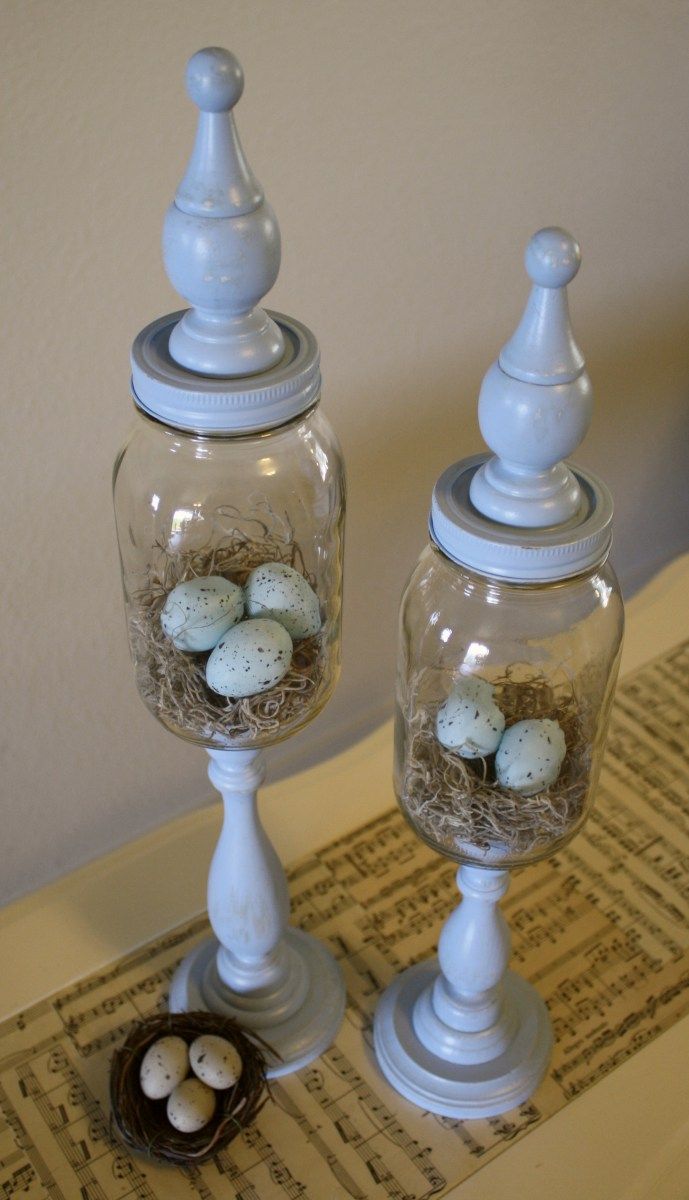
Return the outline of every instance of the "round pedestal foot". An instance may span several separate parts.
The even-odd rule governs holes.
[[[290,927],[285,933],[283,943],[290,960],[290,973],[294,981],[291,998],[298,1003],[296,1008],[289,1002],[290,992],[282,986],[277,994],[269,988],[244,994],[232,992],[219,978],[216,966],[218,942],[214,939],[202,943],[184,959],[173,976],[169,997],[170,1012],[205,1010],[233,1017],[246,1028],[255,1030],[281,1057],[270,1064],[266,1073],[270,1079],[301,1069],[323,1053],[333,1042],[344,1016],[346,993],[339,966],[325,947],[312,936]]]
[[[465,1064],[445,1061],[427,1050],[416,1035],[412,1021],[413,1009],[420,994],[438,974],[438,961],[429,961],[404,971],[383,994],[375,1013],[374,1040],[379,1066],[390,1084],[405,1097],[418,1106],[438,1114],[461,1119],[495,1116],[523,1102],[532,1094],[546,1071],[552,1050],[552,1030],[546,1007],[535,989],[519,976],[508,971],[504,981],[504,1003],[511,1008],[515,1017],[513,1037],[505,1050],[493,1059]]]

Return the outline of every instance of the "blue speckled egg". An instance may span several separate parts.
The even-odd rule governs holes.
[[[261,693],[273,687],[285,676],[290,666],[293,647],[292,640],[286,629],[276,621],[268,619],[248,619],[234,626],[222,638],[210,655],[206,667],[206,679],[209,687],[218,694],[237,699]]]
[[[244,610],[243,592],[239,586],[220,576],[195,578],[177,585],[168,595],[160,617],[163,630],[178,649],[190,652],[199,652],[212,649],[227,630],[241,620]]]
[[[443,746],[454,751],[464,758],[486,757],[497,750],[505,725],[505,718],[493,698],[493,687],[489,682],[478,677],[465,677],[458,682],[438,712],[436,720],[436,736]]]
[[[556,721],[546,718],[520,721],[505,731],[499,746],[495,762],[497,780],[503,786],[528,796],[548,787],[558,778],[566,753],[566,745],[563,731]]]
[[[245,602],[246,612],[249,617],[264,617],[277,621],[284,626],[293,640],[301,640],[318,632],[321,626],[320,608],[318,598],[306,579],[296,570],[282,562],[264,563],[252,571],[245,585]]]

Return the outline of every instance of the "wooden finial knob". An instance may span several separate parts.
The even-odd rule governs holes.
[[[581,260],[580,249],[575,239],[563,229],[552,227],[540,230],[530,239],[525,254],[525,266],[534,286],[521,321],[513,336],[503,348],[499,357],[500,368],[513,378],[541,384],[555,384],[575,380],[584,368],[584,359],[575,341],[570,324],[566,288],[578,271]]]
[[[197,135],[188,167],[166,216],[163,234],[163,255],[168,276],[175,287],[193,306],[170,334],[169,352],[176,362],[195,373],[229,377],[255,374],[276,365],[284,353],[284,340],[278,327],[257,304],[276,281],[280,263],[280,237],[278,223],[243,153],[231,111],[242,95],[244,79],[240,64],[229,51],[213,47],[199,51],[189,61],[186,74],[188,94],[200,110]]]
[[[557,227],[549,227],[539,230],[529,241],[524,256],[527,273],[534,284],[547,288],[562,288],[573,280],[579,269],[581,261],[581,255],[578,243],[569,233]]]
[[[188,93],[194,104],[201,110],[207,112],[226,112],[235,106],[242,94],[244,86],[244,75],[240,64],[232,53],[222,48],[210,47],[199,51],[190,58],[186,70],[186,83]]]
[[[555,227],[539,230],[529,242],[524,260],[533,287],[519,326],[485,376],[479,401],[479,420],[483,436],[495,455],[473,477],[470,494],[473,505],[484,515],[503,524],[534,528],[565,523],[578,512],[582,499],[577,480],[562,460],[576,449],[589,427],[593,395],[582,355],[576,343],[570,325],[566,287],[578,271],[581,257],[577,241],[565,231]]]

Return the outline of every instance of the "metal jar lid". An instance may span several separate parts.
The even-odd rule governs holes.
[[[143,329],[134,341],[131,355],[133,396],[136,403],[145,413],[181,430],[218,435],[246,434],[263,430],[285,423],[309,408],[318,400],[320,389],[319,349],[314,335],[307,327],[293,318],[274,312],[269,315],[277,325],[284,339],[284,354],[275,365],[260,373],[232,378],[224,378],[195,374],[174,361],[169,352],[169,335],[184,315],[183,311],[159,318]]]
[[[541,528],[523,528],[505,525],[485,517],[471,504],[470,493],[471,481],[490,456],[483,454],[465,459],[449,467],[438,480],[433,493],[429,523],[431,538],[450,559],[477,572],[502,580],[520,583],[535,583],[562,580],[591,569],[607,556],[611,543],[613,507],[611,494],[605,485],[593,475],[569,464],[582,491],[579,511],[567,523]]]

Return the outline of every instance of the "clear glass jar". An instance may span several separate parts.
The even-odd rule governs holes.
[[[316,405],[288,423],[252,435],[212,436],[183,432],[138,412],[136,426],[114,464],[113,489],[130,644],[139,692],[146,706],[169,730],[205,747],[256,748],[274,744],[301,728],[320,711],[334,688],[339,671],[345,486],[343,461],[336,435]],[[238,699],[211,691],[204,675],[211,650],[192,652],[177,648],[163,630],[160,618],[168,596],[176,585],[201,576],[218,576],[243,587],[252,568],[273,562],[287,564],[303,576],[319,600],[320,630],[294,642],[290,666],[284,678],[268,690]]]
[[[433,544],[425,548],[404,592],[400,614],[395,751],[395,787],[401,809],[419,836],[437,851],[460,862],[501,868],[521,865],[549,855],[568,841],[585,821],[597,782],[621,648],[624,612],[616,576],[605,559],[591,570],[570,579],[543,584],[514,584],[483,576],[454,563]]]

